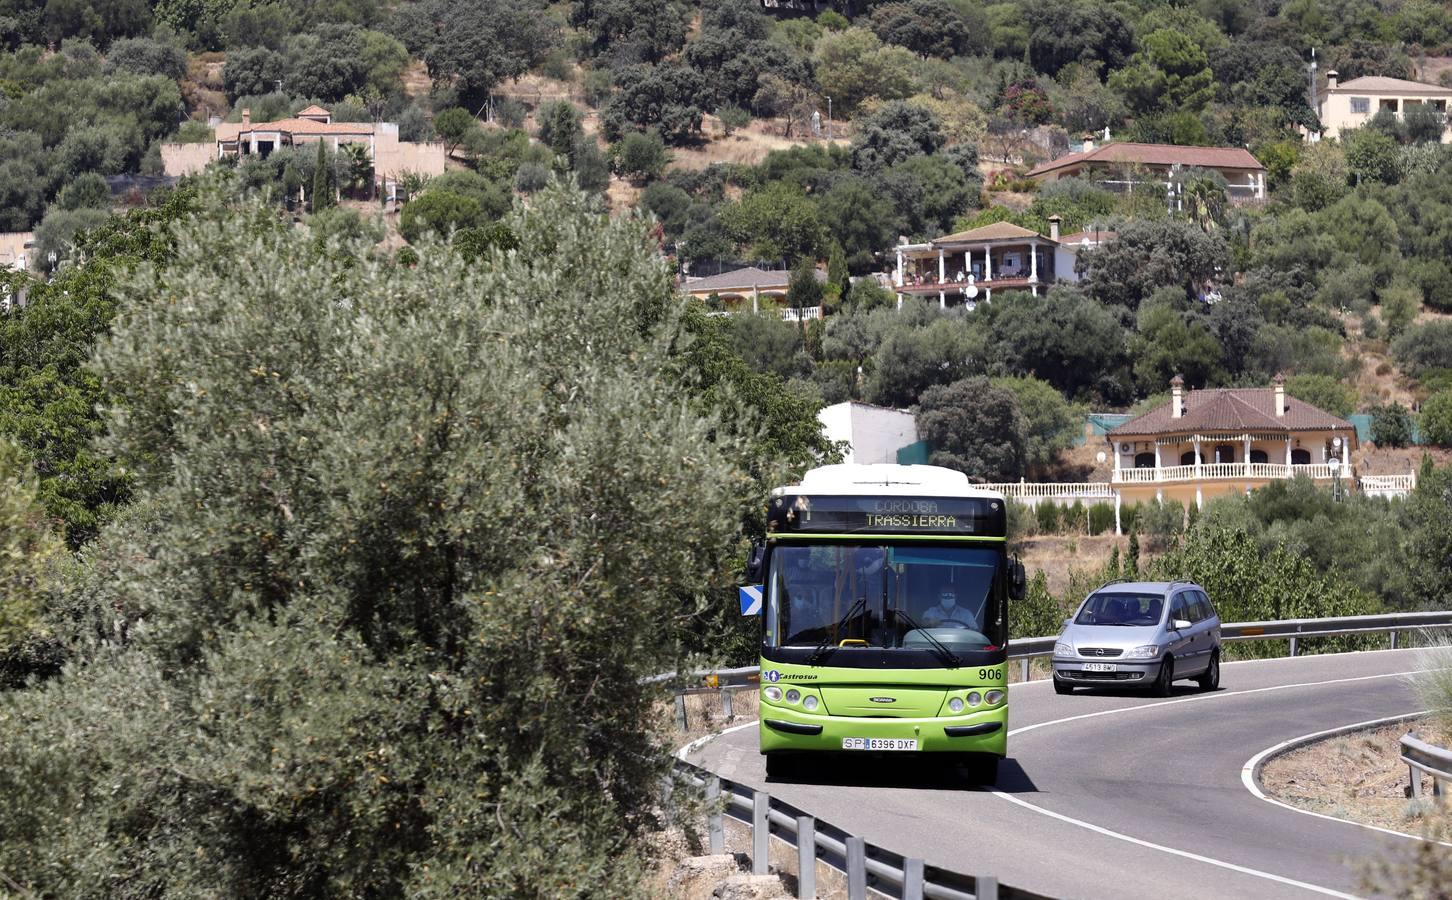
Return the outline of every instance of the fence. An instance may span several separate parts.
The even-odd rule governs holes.
[[[1001,884],[991,875],[970,876],[927,865],[922,858],[908,858],[870,843],[776,798],[679,760],[675,770],[685,781],[705,791],[708,808],[707,832],[709,853],[725,853],[724,819],[728,816],[750,828],[752,874],[769,875],[769,839],[774,836],[797,849],[797,898],[817,897],[816,881],[817,863],[822,862],[845,874],[849,900],[866,900],[868,888],[877,893],[904,900],[1035,900],[1043,896]]]
[[[1412,799],[1422,798],[1422,778],[1423,774],[1431,776],[1433,798],[1439,800],[1446,795],[1443,781],[1452,781],[1452,751],[1420,740],[1416,733],[1412,732],[1400,738],[1400,760],[1408,765],[1410,785],[1409,794]]]

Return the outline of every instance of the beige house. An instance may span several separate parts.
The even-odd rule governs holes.
[[[1452,88],[1383,76],[1363,76],[1340,84],[1337,71],[1327,71],[1327,85],[1318,105],[1318,113],[1325,137],[1339,138],[1343,131],[1363,126],[1382,109],[1390,110],[1399,119],[1413,106],[1429,104],[1445,117]],[[1452,142],[1452,130],[1444,127],[1442,143]]]
[[[173,176],[194,174],[214,160],[226,157],[267,156],[274,150],[283,147],[303,147],[322,142],[335,151],[348,144],[366,146],[373,164],[378,187],[390,196],[405,172],[433,177],[445,172],[445,145],[440,142],[410,142],[400,141],[397,123],[372,123],[332,122],[330,110],[314,105],[287,119],[265,122],[251,122],[250,109],[243,109],[240,123],[219,123],[215,129],[215,144],[163,144],[162,151],[165,174]]]
[[[32,258],[35,243],[34,232],[8,232],[0,233],[0,269],[9,268],[24,271],[31,269],[35,262]]]
[[[764,309],[781,308],[782,318],[792,321],[818,319],[822,317],[821,306],[798,310],[784,308],[792,272],[785,270],[763,270],[756,267],[745,267],[711,276],[687,279],[679,286],[682,293],[706,303],[713,295],[722,302],[725,312],[739,312],[749,308],[754,314]],[[826,283],[826,273],[819,269],[813,269],[818,282]]]
[[[1350,460],[1358,442],[1354,425],[1286,394],[1283,379],[1277,376],[1271,388],[1184,390],[1182,377],[1171,380],[1172,400],[1107,432],[1113,464],[1112,483],[1117,505],[1160,499],[1201,506],[1207,497],[1251,490],[1273,481],[1304,474],[1319,482],[1351,489],[1357,484]]]
[[[1096,147],[1090,141],[1083,151],[1069,154],[1038,166],[1027,173],[1027,177],[1043,182],[1075,177],[1087,179],[1115,192],[1132,193],[1136,190],[1150,190],[1163,197],[1174,190],[1174,175],[1183,169],[1196,168],[1213,170],[1225,178],[1231,201],[1248,202],[1264,200],[1266,189],[1266,169],[1247,149],[1232,147],[1203,147],[1125,142],[1111,142]]]

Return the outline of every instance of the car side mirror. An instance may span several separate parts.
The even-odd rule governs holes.
[[[1182,619],[1175,619],[1172,623],[1172,628],[1178,631],[1190,628],[1192,623],[1190,621]]]
[[[1022,563],[1015,559],[1012,564],[1010,576],[1010,595],[1013,600],[1022,600],[1026,594],[1026,575],[1025,568]]]
[[[765,552],[766,548],[764,543],[753,542],[747,558],[745,577],[745,581],[750,584],[759,584],[763,582],[763,573]]]
[[[1063,621],[1063,626],[1067,626],[1071,625],[1073,621],[1072,617],[1066,617]]]

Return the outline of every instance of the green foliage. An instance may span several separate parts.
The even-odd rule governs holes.
[[[897,47],[885,47],[871,31],[854,27],[824,35],[817,43],[814,56],[817,81],[823,93],[834,98],[836,109],[845,114],[854,111],[869,98],[887,101],[906,98],[916,92],[912,74],[916,60],[910,51]]]
[[[1353,130],[1343,136],[1345,146],[1347,169],[1356,183],[1367,182],[1396,183],[1398,177],[1396,140],[1381,131],[1368,126]]]
[[[1417,374],[1440,369],[1452,369],[1452,321],[1436,320],[1409,328],[1393,345],[1393,354],[1401,365],[1413,374]]]
[[[1025,598],[1009,605],[1009,633],[1013,638],[1046,636],[1058,633],[1071,610],[1049,592],[1046,574],[1041,570],[1036,572],[1029,578]]]
[[[1452,555],[1452,483],[1452,467],[1433,468],[1428,462],[1424,462],[1417,486],[1408,500],[1405,511],[1406,559],[1412,602],[1422,609],[1439,609],[1452,591],[1452,569],[1446,562]]]
[[[993,385],[1012,391],[1024,418],[1025,430],[1025,461],[1028,467],[1040,467],[1053,464],[1061,451],[1068,449],[1083,432],[1085,409],[1066,402],[1058,390],[1046,382],[1032,376],[994,378]]]
[[[1328,375],[1301,374],[1287,378],[1285,389],[1289,395],[1339,417],[1344,418],[1352,414],[1357,406],[1358,396],[1355,390],[1341,381]]]
[[[937,116],[926,108],[902,101],[891,101],[858,120],[852,146],[852,161],[854,167],[870,176],[911,157],[933,153],[943,146],[944,139]]]
[[[1189,111],[1198,112],[1213,98],[1215,91],[1214,77],[1204,50],[1180,30],[1159,29],[1142,37],[1140,51],[1130,58],[1126,67],[1115,72],[1110,78],[1109,85],[1124,94],[1132,110],[1140,113]]]
[[[826,232],[815,205],[800,188],[785,182],[774,182],[764,188],[748,191],[738,202],[726,205],[720,212],[721,223],[730,237],[757,258],[796,260],[803,258],[816,258],[825,244]]]
[[[575,143],[583,133],[580,112],[568,101],[561,100],[552,102],[540,108],[536,116],[539,140],[548,147],[557,155],[568,158]]]
[[[1094,0],[1080,0],[1067,4],[1046,0],[1037,0],[1020,9],[1028,28],[1027,57],[1037,71],[1055,75],[1070,64],[1079,63],[1100,74],[1120,67],[1133,50],[1133,30],[1117,8]]]
[[[41,613],[48,586],[53,577],[52,567],[62,558],[63,544],[53,532],[38,495],[37,479],[28,461],[16,447],[7,441],[0,440],[0,689],[14,687],[30,669],[29,658],[35,656],[46,632]]]
[[[979,376],[927,388],[921,395],[916,416],[919,434],[933,446],[930,463],[956,469],[979,481],[998,482],[1017,480],[1023,473],[1026,460],[1026,423],[1013,392],[993,385],[987,378]]]
[[[704,112],[699,103],[706,86],[698,72],[682,63],[665,63],[655,66],[638,65],[627,67],[616,75],[617,90],[600,110],[601,128],[607,139],[617,142],[628,130],[655,128],[666,142],[672,145],[680,145],[695,139],[700,133]]]
[[[5,792],[0,867],[22,890],[86,896],[113,871],[133,872],[136,891],[259,897],[358,894],[583,896],[604,880],[633,893],[665,763],[649,733],[656,693],[641,676],[678,665],[683,629],[727,567],[746,503],[736,441],[683,400],[669,354],[673,287],[636,221],[605,222],[583,199],[554,191],[512,221],[524,252],[471,263],[437,246],[407,269],[343,243],[318,253],[309,236],[255,205],[186,228],[175,263],[130,288],[123,322],[98,362],[130,411],[112,438],[138,461],[142,513],[109,531],[80,582],[81,633],[122,635],[112,649],[82,653],[59,681],[1,698],[0,790]],[[244,288],[214,260],[246,256],[268,292]],[[639,499],[667,505],[641,516]]]
[[[1409,445],[1412,440],[1413,419],[1408,409],[1398,402],[1387,403],[1371,407],[1371,440],[1379,446],[1399,448]]]
[[[916,327],[904,322],[894,323],[881,339],[867,387],[867,399],[876,404],[901,408],[920,402],[925,391],[932,386],[942,386],[984,372],[986,349],[982,334],[971,330],[959,319],[937,317],[924,326]],[[1021,444],[1021,435],[1014,439]]]
[[[801,310],[822,305],[824,293],[823,284],[818,278],[818,272],[812,261],[803,259],[793,270],[790,278],[786,300],[788,306],[793,309]]]
[[[1419,423],[1423,439],[1428,443],[1438,446],[1447,447],[1452,446],[1452,390],[1441,390],[1431,396],[1421,405]]]
[[[645,184],[660,177],[671,159],[659,134],[651,132],[630,132],[609,149],[611,171],[638,184]]]
[[[1035,375],[1071,397],[1083,399],[1096,398],[1118,405],[1131,397],[1126,332],[1113,312],[1089,299],[1074,287],[1056,286],[1040,297],[1018,294],[1009,303],[993,304],[990,327],[992,343],[1006,368],[1015,375]]]
[[[469,111],[459,107],[451,107],[438,112],[434,117],[433,128],[446,144],[446,152],[452,154],[459,145],[465,143],[472,134],[478,131],[478,121]]]
[[[1174,220],[1139,220],[1130,221],[1121,226],[1116,240],[1078,254],[1078,262],[1085,290],[1099,302],[1123,307],[1132,311],[1159,288],[1172,285],[1180,288],[1186,300],[1198,299],[1203,290],[1228,263],[1227,247],[1219,233],[1207,233],[1192,223]]]
[[[312,212],[320,212],[336,205],[337,200],[336,195],[337,185],[331,168],[328,164],[325,143],[320,140],[317,145],[317,151],[311,188],[309,195]]]
[[[410,17],[400,35],[408,50],[424,60],[437,91],[450,90],[470,109],[482,108],[492,88],[505,79],[516,78],[540,63],[557,43],[561,24],[535,0],[495,0],[485,6],[465,0],[426,0],[411,6]]]

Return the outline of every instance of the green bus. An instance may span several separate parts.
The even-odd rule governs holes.
[[[768,502],[767,538],[752,554],[747,580],[761,583],[760,744],[769,775],[786,775],[818,753],[926,753],[964,765],[975,781],[991,784],[1006,750],[1008,603],[1024,593],[1023,567],[1006,554],[1007,512],[1003,495],[973,487],[962,473],[934,466],[834,465],[811,470],[798,485],[774,489]]]

